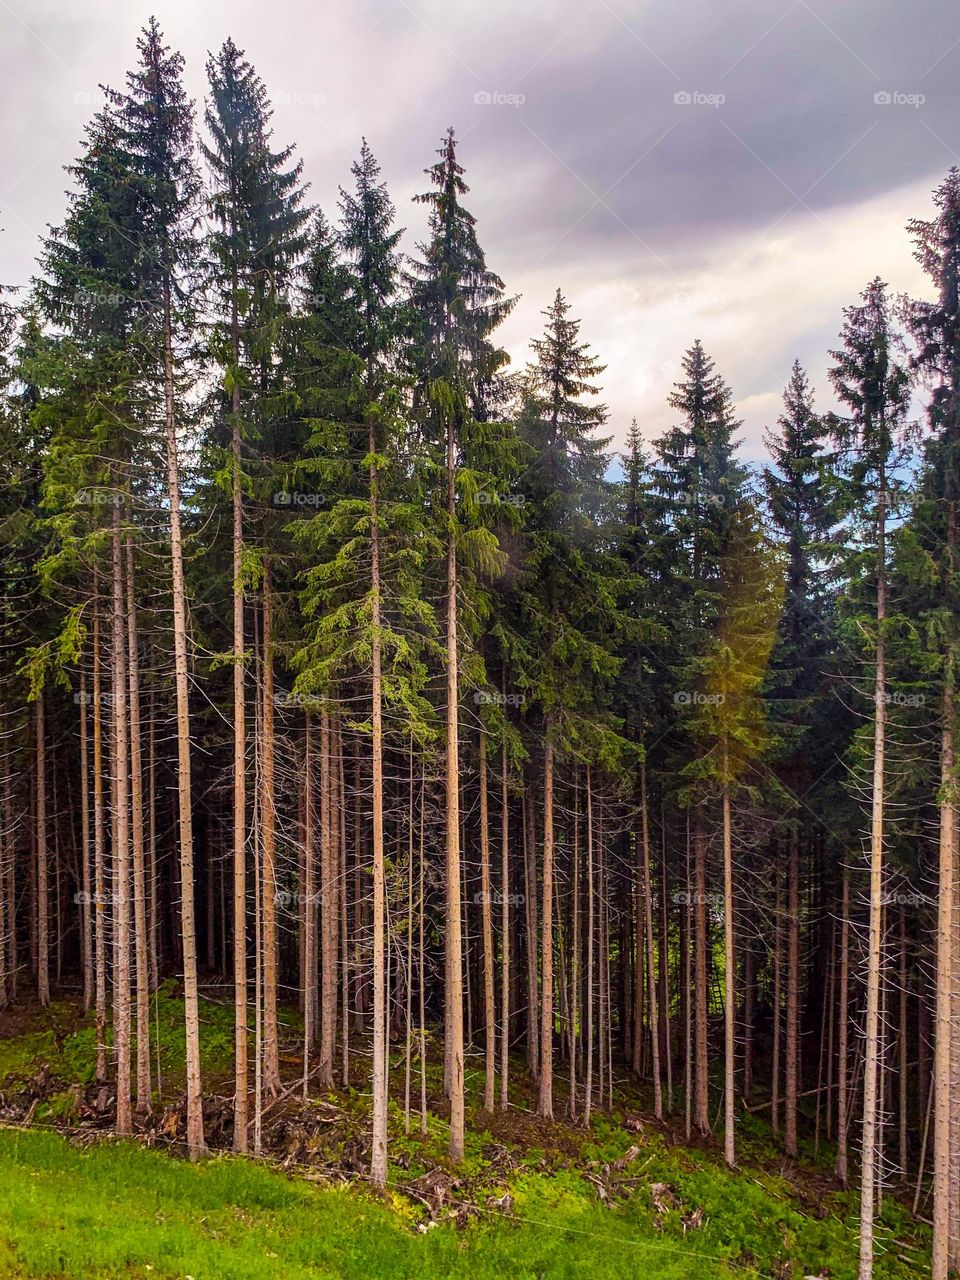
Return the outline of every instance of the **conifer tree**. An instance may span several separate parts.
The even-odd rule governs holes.
[[[156,20],[152,18],[138,40],[139,64],[127,77],[126,90],[109,92],[138,205],[137,289],[144,308],[138,337],[145,360],[144,389],[160,412],[166,447],[167,497],[169,514],[177,718],[180,881],[183,898],[181,913],[187,1068],[187,1143],[192,1158],[204,1150],[199,1047],[189,689],[188,676],[187,607],[184,566],[178,426],[186,374],[183,344],[192,329],[191,308],[183,283],[195,264],[196,243],[193,237],[199,186],[194,160],[194,114],[182,83],[183,58],[165,45]]]
[[[877,1132],[882,923],[883,903],[885,770],[887,596],[887,525],[898,455],[898,440],[909,405],[909,375],[897,356],[897,342],[884,283],[876,277],[864,290],[860,303],[845,309],[841,348],[835,351],[830,376],[838,396],[850,416],[833,419],[832,432],[840,448],[848,451],[850,477],[856,496],[864,507],[873,499],[873,519],[867,531],[866,555],[875,587],[873,717],[867,1002],[864,1032],[863,1109],[860,1221],[860,1280],[869,1280],[873,1266],[874,1216],[878,1170]]]
[[[429,241],[419,246],[421,259],[412,264],[411,297],[416,317],[413,359],[416,376],[414,403],[426,443],[443,457],[446,557],[446,812],[445,1014],[446,1078],[451,1107],[451,1156],[462,1159],[464,1148],[464,1064],[459,781],[459,670],[458,545],[465,541],[457,504],[458,484],[477,493],[466,469],[474,463],[485,435],[476,428],[485,421],[492,390],[506,362],[507,354],[493,344],[492,334],[511,309],[513,301],[504,297],[503,281],[488,268],[477,238],[474,219],[460,201],[468,190],[457,156],[454,132],[450,128],[438,151],[439,160],[427,171],[433,189],[415,199],[429,208]],[[481,527],[470,530],[472,553],[492,569],[497,543]]]
[[[291,164],[292,146],[275,153],[270,146],[271,109],[263,82],[230,39],[207,65],[211,94],[205,117],[213,145],[202,146],[212,176],[208,199],[214,229],[209,240],[221,313],[213,337],[213,350],[224,372],[224,396],[229,405],[233,547],[234,793],[234,955],[236,1023],[236,1110],[234,1139],[237,1150],[248,1149],[246,851],[247,838],[244,615],[244,587],[250,569],[244,564],[243,449],[253,446],[264,411],[259,403],[275,352],[285,285],[304,246],[303,226],[309,215],[299,183],[302,164]],[[264,844],[265,1022],[265,1085],[273,1096],[280,1090],[276,1010],[276,922],[275,853],[270,824]],[[272,791],[262,807],[272,812]]]
[[[957,1031],[954,1012],[958,964],[954,927],[957,889],[955,863],[957,812],[955,752],[958,642],[958,480],[960,476],[960,171],[954,166],[934,193],[934,218],[910,222],[916,257],[936,289],[935,301],[910,301],[906,319],[917,346],[915,365],[931,389],[928,417],[930,435],[926,444],[921,491],[911,524],[923,565],[913,564],[913,583],[928,585],[918,606],[928,620],[941,665],[942,708],[940,729],[938,910],[936,964],[936,1018],[934,1080],[933,1213],[933,1280],[946,1280],[949,1270],[960,1266],[960,1228],[950,1172],[959,1161],[955,1113],[955,1072]]]

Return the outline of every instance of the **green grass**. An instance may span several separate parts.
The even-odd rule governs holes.
[[[372,1196],[362,1182],[332,1185],[282,1173],[277,1166],[221,1155],[192,1166],[169,1151],[106,1141],[77,1147],[49,1127],[69,1120],[70,1082],[92,1080],[95,1049],[93,1022],[68,1003],[50,1009],[51,1029],[35,1030],[32,1018],[0,1043],[0,1089],[11,1090],[44,1067],[55,1083],[34,1115],[37,1129],[0,1129],[0,1277],[192,1277],[196,1280],[319,1277],[530,1277],[664,1278],[831,1276],[831,1280],[854,1280],[857,1268],[857,1197],[833,1191],[824,1149],[803,1165],[785,1164],[763,1120],[744,1114],[738,1127],[740,1168],[731,1174],[715,1148],[689,1149],[671,1143],[651,1125],[641,1134],[627,1130],[619,1117],[596,1112],[590,1131],[535,1121],[533,1086],[518,1061],[512,1091],[517,1111],[489,1118],[476,1110],[483,1078],[470,1071],[470,1119],[455,1201],[477,1207],[463,1226],[447,1220],[427,1227],[426,1211],[402,1189],[425,1172],[447,1167],[448,1124],[431,1110],[423,1137],[417,1115],[407,1136],[396,1094],[389,1111],[391,1194],[385,1200]],[[878,1228],[876,1280],[907,1280],[929,1271],[929,1235],[889,1196]],[[325,1094],[340,1114],[336,1124],[320,1124],[309,1161],[338,1167],[345,1151],[369,1133],[369,1092],[364,1085]],[[164,986],[152,1003],[154,1060],[159,1051],[166,1099],[183,1088],[183,1007],[172,988]],[[228,1002],[201,1001],[204,1079],[231,1082],[234,1014]],[[626,1114],[646,1114],[644,1095],[625,1086]],[[440,1099],[440,1064],[429,1065],[430,1097]],[[506,1216],[488,1204],[510,1191],[513,1213]],[[402,1091],[402,1068],[395,1056],[394,1088]],[[609,1189],[609,1203],[598,1199],[597,1180]],[[295,1034],[296,1016],[284,1014]]]
[[[590,1202],[584,1193],[535,1175],[519,1180],[516,1213],[532,1220],[522,1225],[491,1218],[460,1231],[448,1223],[420,1234],[411,1228],[410,1215],[348,1187],[313,1186],[239,1159],[222,1156],[193,1167],[166,1154],[115,1143],[78,1151],[58,1135],[38,1131],[4,1132],[0,1134],[0,1264],[4,1276],[40,1277],[193,1276],[195,1280],[259,1280],[306,1277],[420,1277],[571,1277],[589,1274],[604,1280],[641,1274],[666,1280],[728,1275],[724,1265],[675,1240],[659,1240],[653,1230]]]
[[[418,1232],[419,1211],[397,1193],[380,1202],[359,1187],[318,1185],[287,1177],[269,1167],[223,1155],[192,1166],[169,1154],[110,1142],[79,1149],[58,1134],[34,1130],[2,1130],[0,1138],[0,1275],[12,1277],[192,1277],[196,1280],[270,1280],[283,1278],[454,1277],[597,1277],[601,1280],[639,1276],[676,1280],[741,1275],[789,1275],[781,1267],[789,1256],[796,1276],[820,1274],[825,1266],[833,1280],[845,1280],[856,1273],[855,1234],[849,1205],[839,1200],[820,1221],[791,1209],[771,1180],[732,1176],[708,1160],[650,1143],[635,1161],[642,1174],[639,1189],[620,1205],[601,1205],[591,1184],[572,1169],[549,1173],[521,1170],[511,1175],[514,1217],[485,1212],[461,1229],[449,1222]],[[900,1263],[888,1229],[876,1276],[906,1278],[924,1266],[922,1254]],[[647,1180],[668,1182],[680,1203],[658,1221]],[[614,1125],[603,1124],[591,1155],[608,1157],[623,1145]],[[695,1206],[704,1210],[704,1226],[684,1235],[680,1217]],[[889,1228],[905,1226],[894,1216]]]

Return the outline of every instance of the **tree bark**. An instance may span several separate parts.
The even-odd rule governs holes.
[[[263,1065],[264,1088],[269,1098],[278,1097],[281,1086],[279,1067],[279,1045],[277,1011],[278,965],[276,846],[275,735],[272,572],[269,557],[264,558],[262,585],[263,607],[262,659],[263,669],[261,791],[262,797],[261,814],[263,877]]]
[[[544,749],[544,824],[542,902],[541,962],[542,968],[540,1042],[541,1052],[538,1114],[546,1118],[553,1118],[552,1084],[553,1080],[553,917],[554,835],[554,752],[552,740],[552,727],[548,721]]]
[[[203,1127],[199,1043],[199,1025],[194,884],[189,701],[185,592],[180,507],[180,490],[175,419],[170,287],[168,281],[164,289],[163,346],[168,500],[170,513],[175,672],[176,681],[181,904],[181,932],[183,957],[186,1048],[187,1138],[190,1159],[196,1159],[205,1149]]]
[[[127,668],[129,691],[129,727],[133,872],[134,933],[136,969],[136,1112],[141,1115],[149,1114],[151,1107],[150,1029],[149,1008],[149,972],[144,835],[143,776],[141,742],[141,715],[137,615],[134,582],[134,558],[132,542],[128,539],[126,546],[127,575],[126,588],[127,620]]]
[[[654,1113],[658,1121],[663,1120],[663,1107],[661,1082],[659,1042],[660,1037],[656,977],[654,965],[654,940],[649,827],[646,774],[646,761],[641,766],[642,845],[642,887],[645,917],[648,988],[648,1009],[650,1025],[651,1058],[654,1094]]]
[[[494,964],[489,828],[486,735],[481,729],[479,742],[480,843],[481,847],[481,892],[485,1045],[484,1110],[494,1110],[496,1061],[495,1024]]]
[[[112,560],[113,564],[113,597],[111,650],[113,717],[113,755],[112,790],[114,962],[114,1042],[117,1098],[116,1131],[121,1137],[132,1134],[131,1067],[131,1018],[129,859],[128,768],[128,710],[122,552],[119,504],[113,510]]]
[[[886,601],[885,545],[886,477],[881,465],[879,480],[876,618],[877,632],[874,708],[875,719],[871,817],[867,995],[864,1049],[863,1105],[860,1217],[859,1280],[871,1280],[874,1248],[874,1211],[877,1169],[876,1161],[879,1049],[879,1005],[881,972],[884,827],[886,686],[885,650]]]
[[[956,787],[954,775],[955,672],[953,646],[948,650],[943,699],[940,759],[941,775],[936,972],[936,1025],[933,1075],[934,1085],[933,1230],[932,1255],[932,1280],[948,1280],[951,1211],[950,1194],[951,1094],[952,994],[955,980],[953,927],[954,911],[954,863],[956,839]]]

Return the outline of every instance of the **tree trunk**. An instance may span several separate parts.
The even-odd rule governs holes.
[[[381,588],[379,553],[378,478],[376,462],[371,460],[369,478],[371,559],[371,671],[373,878],[373,1139],[370,1179],[376,1187],[385,1187],[387,1174],[388,1079],[387,1074],[388,1039],[385,976],[385,860],[383,802],[383,743],[381,653]],[[455,804],[457,793],[456,760],[456,577],[454,568],[448,586],[453,598],[448,607],[448,663],[452,643],[454,711],[452,722],[448,706],[448,753],[453,749],[453,792]],[[449,913],[452,895],[456,902],[456,916],[459,925],[459,876],[458,819],[456,813],[448,819],[447,876],[447,905]],[[463,1153],[462,1011],[458,994],[456,1010],[447,1009],[448,1019],[453,1015],[460,1037],[459,1078],[459,1134],[451,1127],[451,1154],[458,1159]],[[372,459],[376,453],[376,435],[372,422],[369,431],[369,451]],[[451,896],[449,878],[455,863],[454,892]],[[449,803],[451,771],[449,758],[447,768]],[[452,532],[449,555],[455,556]],[[447,694],[451,697],[451,685],[448,671]],[[451,1096],[451,1124],[455,1125]],[[450,1032],[456,1035],[453,1021]],[[456,848],[451,852],[451,838]]]
[[[951,1217],[950,1178],[952,1080],[951,1076],[952,1018],[953,985],[955,981],[953,928],[955,903],[954,866],[956,839],[956,787],[954,775],[955,670],[953,646],[948,649],[944,684],[940,757],[941,775],[936,973],[936,1026],[933,1074],[934,1106],[933,1213],[932,1280],[948,1280]]]
[[[542,967],[540,1040],[541,1054],[538,1114],[546,1118],[553,1118],[552,1084],[553,1080],[553,902],[554,814],[553,810],[554,766],[552,727],[548,721],[544,749],[544,821],[542,905],[541,960]]]
[[[456,479],[454,422],[450,417],[447,424],[447,513],[450,526],[447,551],[446,657],[447,661],[446,704],[446,883],[445,950],[447,986],[445,1003],[446,1033],[449,1055],[450,1156],[458,1162],[464,1155],[464,1067],[460,833],[459,790],[459,725],[457,560],[454,530],[456,522]]]
[[[500,1058],[500,1108],[507,1111],[509,1104],[510,996],[510,969],[511,963],[510,930],[511,925],[510,910],[509,822],[508,759],[505,738],[501,750],[501,892],[501,1035]]]
[[[95,571],[94,588],[92,696],[93,700],[94,876],[95,1017],[96,1021],[96,1080],[101,1083],[106,1082],[107,1072],[106,1045],[106,977],[105,856],[105,813],[103,779],[104,775],[102,717],[102,692],[100,635],[99,578]]]
[[[310,1070],[310,1056],[316,1037],[315,1019],[316,1003],[316,901],[313,778],[313,730],[311,714],[308,710],[305,714],[304,757],[303,830],[304,859],[302,928],[303,932],[302,961],[303,968],[301,978],[303,990],[304,1028],[303,1057],[303,1098],[307,1099]]]
[[[333,1087],[336,1028],[338,932],[338,910],[333,854],[333,823],[330,712],[325,709],[321,711],[320,771],[320,894],[321,914],[320,937],[321,963],[321,1002],[319,1080],[324,1087]]]
[[[82,859],[81,876],[81,947],[83,984],[83,1012],[88,1014],[94,1003],[94,978],[91,891],[91,840],[90,835],[88,715],[87,710],[88,697],[85,671],[81,668],[79,693],[80,703],[81,836]],[[5,969],[6,954],[6,932],[13,903],[5,901],[4,862],[0,860],[0,898],[5,905],[0,921],[0,975],[3,975],[2,996],[5,1004],[7,996],[7,985]],[[5,843],[1,846],[5,860],[7,854]]]
[[[788,923],[785,1068],[784,1121],[784,1140],[786,1153],[793,1158],[797,1158],[797,1077],[798,1055],[799,977],[799,938],[800,930],[798,833],[794,830],[789,837],[788,872]]]
[[[130,1015],[131,993],[130,957],[128,775],[128,700],[126,692],[126,639],[124,623],[125,602],[123,588],[123,571],[119,505],[115,505],[113,512],[112,558],[113,566],[113,599],[111,649],[113,716],[113,765],[112,782],[113,818],[113,896],[115,977],[114,982],[114,1042],[117,1098],[116,1131],[121,1137],[132,1134]]]
[[[693,844],[694,854],[694,907],[695,1067],[694,1099],[695,1103],[695,1123],[700,1135],[710,1133],[708,1082],[708,1011],[707,962],[708,938],[706,883],[706,843],[700,817],[697,813],[694,818]]]
[[[839,998],[837,1020],[837,1040],[838,1044],[837,1067],[837,1149],[836,1173],[838,1180],[844,1188],[848,1183],[848,1061],[849,1001],[849,918],[850,902],[848,869],[844,866],[842,877]]]
[[[723,765],[724,779],[722,801],[723,839],[724,913],[724,1019],[725,1041],[724,1072],[724,1158],[730,1168],[735,1164],[735,1032],[736,1028],[734,927],[733,912],[734,901],[731,816],[728,746],[725,740]]]
[[[265,1091],[270,1099],[278,1096],[280,1088],[277,1006],[278,964],[276,845],[275,742],[273,635],[273,598],[270,558],[265,557],[263,568],[263,623],[262,646],[263,684],[262,712],[261,811],[263,879],[263,1074]]]
[[[496,1055],[493,932],[490,863],[486,736],[481,729],[479,741],[479,766],[482,924],[485,1056],[484,1110],[494,1110]]]
[[[232,394],[232,556],[234,767],[233,780],[233,945],[235,1036],[234,1150],[245,1153],[248,1149],[248,1049],[246,879],[246,778],[244,566],[242,485],[241,480],[240,401],[239,382],[235,376]],[[234,300],[234,362],[238,363],[236,304]]]
[[[585,1030],[586,1034],[586,1052],[583,1121],[584,1127],[589,1127],[592,1107],[593,1073],[594,959],[595,923],[594,854],[591,769],[587,764],[585,781],[586,795],[587,875],[587,956]]]
[[[879,478],[877,604],[876,610],[877,640],[874,700],[875,725],[871,817],[870,866],[870,905],[869,909],[867,993],[864,1051],[862,1155],[861,1175],[859,1280],[871,1280],[873,1268],[877,1122],[878,1101],[877,1090],[879,1059],[879,1005],[881,966],[884,827],[886,672],[885,663],[886,590],[885,573],[885,537],[886,481],[882,465]]]
[[[194,886],[189,703],[185,592],[180,511],[180,493],[175,420],[175,404],[169,282],[164,290],[164,376],[168,496],[171,530],[171,557],[177,714],[181,916],[186,1046],[187,1140],[190,1159],[196,1159],[204,1150],[199,1043],[199,1027]]]
[[[136,1110],[139,1115],[149,1114],[151,1107],[149,972],[144,834],[143,776],[141,741],[141,712],[136,602],[134,584],[134,556],[132,543],[129,539],[126,545],[127,577],[126,583],[129,705],[129,725],[133,875],[134,933],[136,968]]]
[[[642,888],[645,918],[648,988],[648,1008],[650,1024],[651,1057],[654,1093],[654,1113],[658,1121],[663,1120],[663,1108],[660,1066],[659,1040],[660,1036],[659,1025],[656,976],[654,965],[654,940],[649,828],[646,774],[646,763],[641,764],[642,848]]]
[[[41,688],[35,702],[35,731],[36,779],[35,783],[36,809],[35,840],[36,856],[36,882],[37,991],[40,1004],[45,1008],[50,1004],[48,931],[49,927],[48,866],[49,861],[47,823],[44,693]]]

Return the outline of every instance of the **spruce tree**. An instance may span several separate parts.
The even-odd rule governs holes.
[[[420,246],[421,259],[412,263],[411,300],[415,315],[413,362],[416,379],[414,406],[427,446],[440,453],[445,493],[446,588],[446,796],[445,1035],[446,1085],[451,1105],[450,1155],[459,1161],[464,1153],[464,1083],[460,817],[459,806],[459,666],[458,547],[465,535],[458,512],[458,484],[477,492],[462,464],[469,468],[482,452],[487,435],[478,427],[487,420],[492,392],[508,358],[494,343],[491,335],[511,309],[513,301],[504,297],[503,281],[488,268],[476,235],[475,221],[460,200],[468,191],[457,156],[454,132],[450,128],[438,151],[439,160],[427,171],[433,189],[415,199],[429,208],[428,241]],[[495,563],[496,540],[472,529],[472,549],[488,568]],[[477,508],[468,502],[467,518]]]
[[[247,844],[244,608],[245,579],[249,571],[244,562],[243,449],[255,444],[262,413],[260,402],[277,346],[277,330],[283,314],[284,288],[305,245],[303,227],[310,213],[302,207],[301,164],[291,164],[292,146],[277,152],[270,148],[270,107],[265,86],[231,39],[207,65],[210,94],[205,120],[213,145],[202,145],[211,176],[207,199],[214,226],[209,245],[219,306],[211,344],[224,374],[224,398],[229,406],[233,565],[234,781],[234,945],[236,1032],[235,1148],[245,1152],[248,1143],[246,857]],[[276,905],[273,828],[268,820],[264,850],[263,914],[267,962],[265,966],[265,1085],[272,1096],[280,1090],[276,1008]],[[273,816],[272,780],[262,809]]]
[[[887,676],[886,661],[888,619],[887,578],[887,526],[894,490],[899,441],[909,405],[909,374],[897,355],[898,340],[884,283],[876,277],[865,289],[858,304],[845,309],[841,348],[832,352],[831,380],[848,416],[832,418],[832,435],[846,455],[850,480],[859,506],[873,513],[864,531],[865,546],[861,557],[869,570],[875,593],[872,766],[867,1001],[864,1036],[863,1115],[860,1217],[860,1280],[869,1280],[873,1266],[874,1210],[878,1172],[877,1135],[882,922],[883,909],[885,770]]]
[[[195,226],[199,188],[194,156],[194,112],[183,86],[183,57],[165,45],[156,20],[152,18],[138,40],[139,64],[128,74],[125,91],[111,91],[108,98],[119,124],[121,143],[130,171],[130,185],[138,200],[137,287],[144,306],[138,339],[144,362],[143,387],[161,417],[166,446],[167,500],[169,510],[178,748],[179,853],[182,896],[181,925],[183,955],[187,1068],[187,1143],[192,1158],[204,1150],[200,1065],[194,885],[194,856],[186,597],[182,521],[178,421],[188,373],[184,356],[184,342],[192,336],[192,309],[185,285],[196,261]]]

